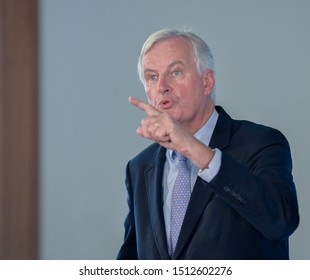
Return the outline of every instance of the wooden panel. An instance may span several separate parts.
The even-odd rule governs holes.
[[[38,21],[38,5],[37,0],[0,0],[0,259],[36,259],[38,255],[38,124]]]

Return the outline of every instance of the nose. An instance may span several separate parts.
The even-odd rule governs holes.
[[[158,80],[157,86],[158,92],[163,93],[169,92],[170,91],[170,87],[167,77],[163,76],[160,76]]]

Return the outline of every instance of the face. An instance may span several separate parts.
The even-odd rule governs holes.
[[[206,72],[201,75],[198,73],[195,59],[193,55],[191,43],[186,39],[182,37],[162,40],[154,44],[143,59],[142,66],[145,83],[146,93],[150,104],[151,104],[160,111],[168,113],[194,133],[206,122],[212,113],[214,105],[211,99],[211,94],[214,84],[214,76],[212,71]]]

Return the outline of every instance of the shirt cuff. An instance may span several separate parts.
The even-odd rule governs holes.
[[[221,162],[222,154],[221,150],[220,150],[216,148],[215,151],[215,153],[212,159],[209,164],[209,165],[207,169],[199,170],[198,175],[200,177],[205,181],[209,183],[209,182],[213,181],[212,180],[217,174],[218,173],[221,166]]]

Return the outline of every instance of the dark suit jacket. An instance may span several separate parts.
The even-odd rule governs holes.
[[[277,130],[250,122],[233,120],[221,107],[216,107],[219,117],[210,144],[210,148],[219,148],[222,152],[222,161],[220,171],[209,184],[198,177],[194,187],[174,254],[170,257],[168,253],[163,214],[162,180],[166,149],[155,143],[151,145],[130,161],[127,166],[126,181],[129,211],[125,221],[125,233],[124,242],[118,254],[117,259],[283,259],[289,259],[288,238],[298,226],[299,220],[298,207],[295,189],[291,173],[292,165],[289,146],[284,136]]]

